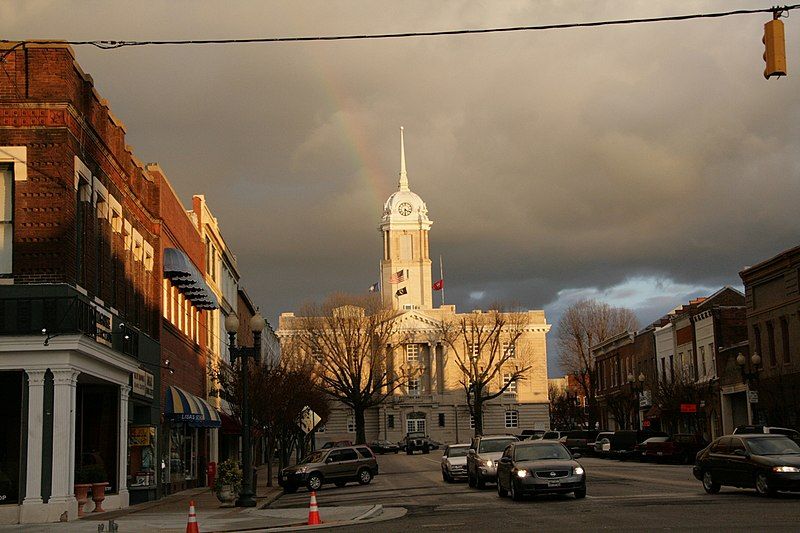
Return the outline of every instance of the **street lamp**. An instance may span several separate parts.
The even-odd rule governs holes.
[[[243,507],[254,507],[256,503],[254,495],[251,448],[251,418],[249,402],[248,369],[247,357],[253,357],[256,362],[260,362],[261,333],[267,324],[258,311],[250,320],[250,328],[253,334],[253,347],[236,347],[236,335],[239,328],[239,320],[234,312],[225,318],[225,328],[229,336],[230,353],[231,363],[240,358],[240,366],[242,389],[242,444],[243,466],[243,479],[242,490],[236,502],[236,506]]]
[[[739,353],[736,358],[736,362],[740,369],[743,380],[751,383],[758,380],[758,372],[762,361],[761,357],[758,353],[754,353],[750,358],[750,361],[752,370],[748,371],[745,367],[748,359],[741,353]]]
[[[627,377],[630,389],[634,396],[636,403],[634,407],[634,424],[636,429],[639,429],[639,414],[640,396],[643,391],[646,376],[642,373],[639,374],[637,384],[637,378],[631,372]]]

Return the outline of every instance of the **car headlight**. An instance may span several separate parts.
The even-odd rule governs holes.
[[[298,473],[307,473],[308,471],[308,467],[304,466],[303,467],[299,467],[296,471]]]
[[[772,468],[773,472],[780,473],[796,473],[800,472],[800,467],[790,466],[778,466]]]
[[[528,475],[528,471],[525,469],[520,469],[516,471],[516,475],[520,478],[523,478],[527,476]]]
[[[490,459],[489,459],[482,461],[482,463],[483,466],[491,468],[494,464],[492,460]]]
[[[584,473],[584,469],[581,467],[579,466],[574,469],[574,474],[577,475],[583,475]]]

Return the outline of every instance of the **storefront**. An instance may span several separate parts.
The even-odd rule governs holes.
[[[24,376],[22,371],[0,372],[0,403],[3,407],[4,417],[3,422],[0,426],[0,505],[20,504],[20,492],[22,473],[25,467],[22,463],[23,439],[23,392]]]
[[[189,488],[201,486],[205,483],[205,472],[207,466],[210,432],[221,426],[220,414],[206,401],[175,386],[171,386],[166,389],[165,406],[165,435],[161,463],[161,481],[165,493],[172,493]]]
[[[131,505],[159,498],[157,467],[160,413],[155,402],[155,385],[157,377],[148,371],[141,369],[132,374],[132,392],[130,400],[130,407],[128,438],[128,478],[127,482]]]

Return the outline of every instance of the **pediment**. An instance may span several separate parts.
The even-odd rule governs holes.
[[[432,317],[426,315],[418,310],[404,312],[397,320],[398,324],[398,329],[404,331],[427,330],[438,328],[439,324],[439,321]]]

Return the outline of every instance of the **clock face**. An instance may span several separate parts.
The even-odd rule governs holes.
[[[411,204],[407,202],[402,202],[398,207],[398,211],[401,215],[406,216],[412,213],[412,206]]]

